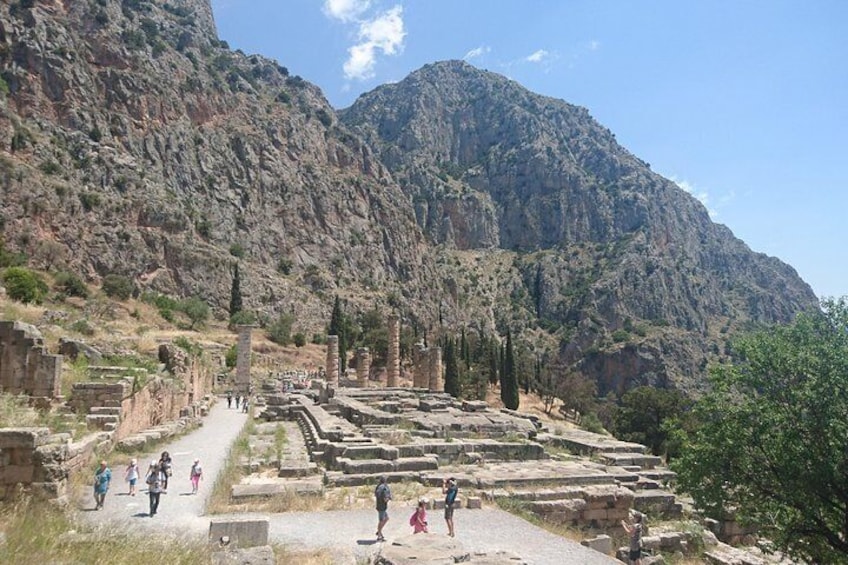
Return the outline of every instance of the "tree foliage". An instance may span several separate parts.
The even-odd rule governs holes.
[[[649,447],[654,455],[667,454],[669,431],[668,421],[680,422],[691,407],[691,402],[685,394],[679,391],[644,386],[632,389],[625,393],[615,414],[615,424],[614,435],[619,439],[643,444]]]
[[[507,408],[513,410],[517,410],[520,402],[518,379],[516,373],[516,368],[512,337],[510,332],[507,332],[506,343],[504,354],[504,358],[503,369],[501,377],[501,398]]]
[[[347,352],[350,341],[351,325],[350,320],[343,310],[340,298],[336,296],[327,333],[330,335],[334,335],[338,336],[338,350],[340,362],[340,369],[343,373],[347,368]]]
[[[44,280],[36,273],[24,267],[10,267],[3,272],[2,278],[4,286],[8,295],[11,299],[25,303],[29,303],[40,304],[49,291],[49,288]]]
[[[186,299],[180,303],[180,308],[189,319],[191,323],[190,329],[193,329],[204,324],[208,319],[210,315],[210,309],[208,304],[202,299],[196,296]]]
[[[696,405],[695,411],[701,426],[684,437],[682,455],[672,464],[682,487],[692,494],[698,506],[715,518],[733,510],[740,521],[756,526],[782,550],[794,557],[812,563],[848,563],[848,303],[844,299],[823,301],[822,311],[799,316],[794,323],[741,337],[734,342],[735,364],[718,367],[711,372],[712,388]]]
[[[448,336],[444,339],[443,348],[443,357],[445,369],[444,376],[444,391],[452,396],[456,398],[460,397],[460,376],[458,362],[457,349],[455,341],[452,337]]]
[[[229,313],[231,317],[243,310],[243,306],[242,297],[240,289],[240,275],[238,263],[235,263],[233,270],[233,276],[231,286],[231,294],[229,306]]]

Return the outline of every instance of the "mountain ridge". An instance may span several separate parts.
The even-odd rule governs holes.
[[[602,394],[642,384],[698,389],[708,363],[722,359],[727,334],[748,324],[781,322],[816,304],[815,295],[787,264],[752,252],[725,227],[712,223],[702,205],[626,150],[585,109],[532,93],[510,80],[459,62],[429,64],[397,84],[381,86],[336,114],[318,88],[268,58],[232,51],[217,37],[208,0],[52,2],[0,5],[0,69],[9,94],[0,94],[0,188],[3,199],[2,230],[7,247],[27,253],[37,268],[72,268],[94,282],[113,272],[130,277],[143,289],[184,296],[199,295],[222,312],[228,302],[233,262],[240,263],[245,304],[265,317],[292,312],[307,333],[322,330],[336,294],[349,301],[352,311],[398,311],[418,333],[433,336],[467,327],[482,333],[513,331],[526,352],[552,350],[563,362],[598,382]]]

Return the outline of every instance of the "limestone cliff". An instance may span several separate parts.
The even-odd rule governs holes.
[[[417,221],[433,242],[464,250],[504,249],[518,252],[513,266],[521,273],[522,285],[511,292],[512,299],[546,328],[559,328],[562,356],[599,380],[602,391],[621,390],[635,381],[654,385],[685,381],[702,372],[711,352],[721,348],[723,334],[742,323],[788,322],[799,310],[816,306],[815,295],[789,265],[752,251],[726,228],[711,221],[704,206],[672,182],[660,176],[616,142],[614,134],[596,122],[585,109],[531,93],[513,81],[454,60],[425,66],[399,83],[386,85],[362,96],[340,117],[366,140],[415,203]]]
[[[337,116],[317,88],[273,60],[232,50],[217,38],[209,0],[16,0],[0,4],[0,227],[7,248],[25,252],[42,268],[69,267],[94,282],[111,272],[130,276],[142,287],[182,296],[199,295],[223,311],[229,298],[232,263],[240,261],[245,305],[262,313],[295,312],[301,330],[318,332],[327,322],[334,294],[350,299],[353,307],[393,309],[432,333],[465,326],[491,332],[512,329],[526,352],[557,344],[564,359],[612,391],[640,383],[696,387],[709,360],[721,357],[727,335],[745,324],[788,320],[798,311],[815,305],[815,296],[788,265],[752,252],[725,228],[712,223],[701,205],[617,144],[612,133],[595,122],[586,110],[531,93],[509,80],[458,62],[431,64],[397,84],[380,87]]]

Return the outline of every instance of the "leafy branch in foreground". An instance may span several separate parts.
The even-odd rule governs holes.
[[[720,366],[711,373],[712,390],[696,404],[695,413],[702,427],[682,437],[683,451],[672,467],[679,475],[680,486],[692,494],[698,506],[711,516],[722,517],[733,511],[742,522],[756,526],[775,543],[775,548],[811,563],[848,563],[848,302],[844,299],[823,301],[821,311],[799,316],[794,323],[742,337],[733,344],[737,362],[731,366]]]

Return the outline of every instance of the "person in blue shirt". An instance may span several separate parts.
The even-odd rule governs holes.
[[[107,467],[107,463],[104,459],[95,473],[94,480],[94,496],[96,504],[95,510],[99,510],[103,508],[103,504],[111,482],[111,470]]]
[[[455,536],[453,517],[454,510],[454,506],[458,492],[458,488],[456,480],[452,477],[443,481],[442,490],[445,495],[445,502],[444,515],[448,530],[448,534],[451,538]]]

